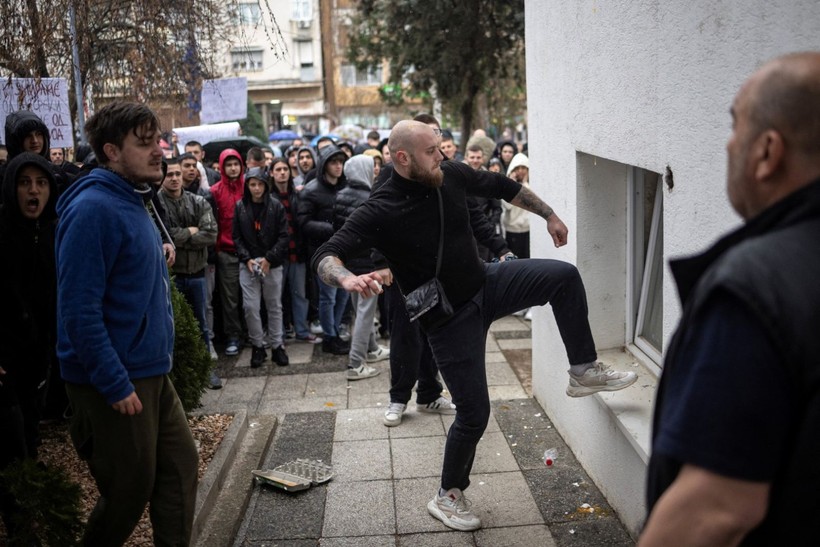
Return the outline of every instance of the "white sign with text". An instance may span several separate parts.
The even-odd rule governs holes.
[[[247,79],[243,77],[211,80],[204,80],[202,86],[200,120],[202,124],[208,124],[225,121],[242,120],[247,117]]]
[[[50,147],[74,147],[73,127],[69,105],[69,97],[66,79],[60,78],[49,78],[33,79],[0,79],[0,127],[5,128],[5,122],[7,116],[15,111],[28,110],[38,115],[49,130],[50,136]],[[3,129],[1,143],[6,144],[5,129]]]

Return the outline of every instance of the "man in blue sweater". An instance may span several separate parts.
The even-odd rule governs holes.
[[[101,493],[87,526],[84,545],[121,545],[127,540],[149,502],[155,545],[188,545],[190,538],[196,493],[198,456],[183,408],[168,375],[172,365],[174,331],[169,279],[158,231],[151,217],[150,184],[162,179],[159,120],[149,108],[135,103],[115,102],[99,110],[86,124],[86,132],[100,165],[71,186],[59,200],[56,245],[58,284],[58,358],[73,412],[71,432],[76,451],[87,461]]]

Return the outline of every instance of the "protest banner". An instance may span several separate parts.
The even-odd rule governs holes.
[[[173,131],[177,137],[177,146],[180,153],[184,152],[184,148],[185,144],[191,141],[197,141],[201,144],[204,145],[213,140],[238,136],[240,133],[240,127],[238,122],[229,122],[224,123],[174,128]]]
[[[19,110],[30,110],[39,116],[49,130],[50,146],[56,148],[74,146],[73,128],[69,105],[69,97],[66,79],[60,78],[44,78],[38,79],[27,78],[23,79],[0,79],[0,127],[5,128],[5,120],[8,115]],[[6,144],[5,130],[3,128],[1,143]]]
[[[241,120],[247,118],[247,79],[242,77],[211,80],[204,80],[202,86],[200,120],[203,124],[235,120]]]

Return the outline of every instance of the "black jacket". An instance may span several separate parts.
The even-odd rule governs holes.
[[[408,293],[435,276],[440,228],[439,209],[435,190],[414,181],[406,179],[394,172],[390,181],[373,192],[369,200],[355,211],[340,230],[313,255],[311,266],[315,271],[322,258],[329,255],[337,256],[345,263],[349,257],[373,246],[384,254],[403,294]],[[520,185],[502,175],[485,171],[478,172],[463,164],[443,161],[444,183],[441,189],[444,212],[444,250],[439,278],[452,305],[457,308],[474,296],[484,283],[484,263],[479,259],[471,229],[466,199],[467,193],[509,200],[513,199],[521,189]]]
[[[258,219],[253,218],[250,192],[246,181],[243,199],[237,202],[233,221],[232,234],[239,262],[243,265],[253,258],[264,257],[270,264],[273,269],[282,265],[286,257],[289,241],[286,215],[285,210],[281,203],[270,195],[270,186],[264,195],[264,206]]]
[[[317,168],[318,177],[308,183],[300,193],[297,215],[297,222],[307,245],[308,256],[312,256],[316,249],[330,238],[334,234],[333,223],[335,200],[337,192],[346,186],[346,179],[343,174],[335,185],[328,183],[324,176],[324,170],[325,164],[329,158],[339,153],[344,154],[338,147],[328,146],[321,151]]]
[[[820,180],[783,199],[716,243],[712,248],[694,257],[672,261],[670,266],[676,281],[683,306],[683,316],[666,354],[664,368],[657,394],[653,437],[657,436],[667,391],[677,375],[687,375],[686,363],[680,358],[681,342],[715,294],[724,290],[739,299],[769,334],[785,367],[782,372],[794,387],[793,400],[797,410],[797,422],[783,425],[789,432],[784,460],[772,485],[768,511],[763,523],[744,539],[742,545],[778,545],[787,537],[789,545],[815,545],[820,534],[820,520],[806,517],[820,511],[817,489],[820,484],[820,388],[820,271]],[[653,453],[648,470],[647,505],[649,511],[678,475],[682,464]],[[735,389],[744,389],[741,378]]]
[[[473,196],[468,196],[467,202],[471,227],[475,241],[490,250],[491,254],[495,257],[499,257],[510,252],[506,241],[497,231],[495,227],[490,221],[487,216],[477,203]],[[381,169],[379,177],[373,186],[373,192],[388,181],[389,181],[394,171],[392,163],[386,165]],[[444,166],[450,160],[446,160],[441,164]],[[462,165],[462,162],[453,162]],[[448,170],[445,170],[446,177]]]
[[[21,153],[9,162],[2,188],[5,203],[0,210],[0,254],[4,262],[0,272],[0,303],[0,322],[4,326],[0,330],[0,366],[6,370],[6,375],[0,378],[0,406],[14,405],[19,391],[29,392],[35,389],[45,377],[54,353],[56,341],[56,268],[54,252],[54,239],[56,220],[57,187],[48,162],[40,156],[32,153]],[[44,170],[49,178],[50,195],[42,213],[37,220],[26,219],[21,213],[16,193],[16,179],[19,172],[25,165],[34,165]]]

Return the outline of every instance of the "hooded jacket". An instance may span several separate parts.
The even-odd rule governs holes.
[[[317,177],[301,190],[297,215],[299,227],[307,244],[309,256],[312,256],[316,249],[333,235],[334,231],[333,224],[336,193],[346,186],[346,179],[343,173],[335,185],[328,183],[324,174],[325,166],[330,158],[340,155],[347,160],[347,156],[338,147],[332,145],[324,148],[319,156],[319,162],[317,168]]]
[[[48,161],[50,158],[50,133],[48,128],[42,120],[35,113],[25,110],[10,113],[6,118],[5,125],[5,144],[8,150],[8,156],[10,160],[24,151],[23,142],[26,135],[35,130],[42,133],[44,141],[43,148],[39,154],[41,156]]]
[[[0,320],[4,326],[0,331],[0,366],[6,370],[6,375],[0,379],[0,406],[16,404],[18,389],[31,393],[44,380],[52,358],[56,335],[56,276],[54,254],[54,234],[56,219],[57,184],[47,161],[39,155],[22,152],[8,163],[2,187],[4,205],[0,209],[0,256],[4,256],[4,264],[0,271],[0,302]],[[22,216],[17,195],[17,179],[21,169],[32,164],[44,171],[49,181],[49,195],[42,213],[35,221]]]
[[[58,280],[57,352],[63,378],[68,382],[93,386],[111,405],[135,392],[131,380],[167,374],[171,369],[174,338],[174,328],[168,273],[157,228],[147,211],[143,197],[130,182],[113,172],[103,168],[97,168],[68,188],[57,202],[59,220],[56,236],[56,253]]]
[[[370,197],[372,180],[374,175],[374,162],[372,157],[361,155],[350,158],[344,165],[344,174],[347,180],[347,186],[338,191],[336,197],[334,215],[334,231],[338,231],[353,212]],[[350,257],[346,263],[346,267],[353,273],[358,275],[370,272],[388,266],[380,253],[375,255],[382,260],[377,267],[370,255],[372,251],[368,250],[360,254]]]
[[[309,182],[307,178],[308,173],[315,170],[318,162],[316,153],[312,147],[307,145],[299,148],[296,153],[297,157],[297,162],[296,166],[299,174],[298,176],[294,177],[294,185],[303,185]],[[307,171],[303,171],[301,167],[298,162],[298,155],[303,151],[307,151],[312,155],[314,167]]]
[[[219,161],[220,171],[223,175],[219,182],[211,187],[211,203],[214,215],[217,221],[218,231],[216,246],[216,252],[236,253],[236,249],[232,234],[232,227],[236,203],[241,200],[244,194],[244,177],[245,165],[239,153],[233,149],[226,149],[220,155]],[[238,179],[231,181],[224,175],[225,171],[224,164],[229,157],[237,158],[240,163],[242,173]]]
[[[505,232],[516,233],[525,233],[530,231],[529,220],[529,212],[505,201],[501,203],[503,210],[501,221]],[[522,153],[518,153],[513,157],[507,170],[507,176],[512,179],[512,173],[517,167],[522,166],[529,168],[529,161],[527,156]],[[526,181],[521,184],[529,189],[529,183]]]
[[[498,158],[506,170],[508,167],[501,156],[501,152],[504,146],[508,145],[512,147],[515,152],[517,153],[518,148],[515,142],[511,140],[500,140],[496,145],[492,154],[492,157]]]
[[[281,267],[287,255],[289,240],[286,212],[283,205],[270,194],[271,182],[264,169],[259,167],[250,169],[246,175],[246,180],[255,179],[261,180],[265,185],[266,190],[263,194],[263,206],[259,212],[259,217],[255,218],[252,203],[253,199],[248,185],[246,185],[242,200],[236,203],[233,227],[233,238],[236,245],[238,259],[241,264],[246,264],[250,259],[264,257],[269,263],[271,268]]]

